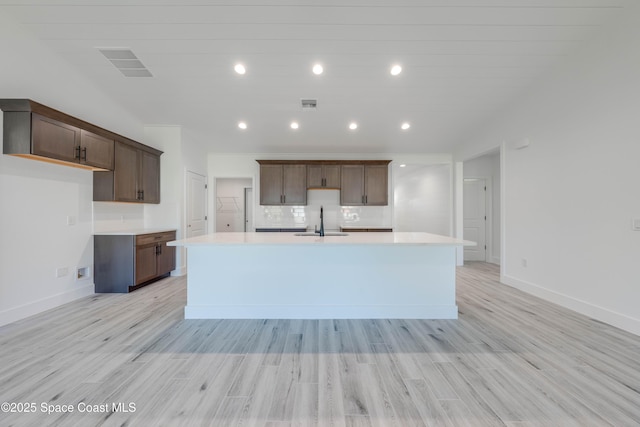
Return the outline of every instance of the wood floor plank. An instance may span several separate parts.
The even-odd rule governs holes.
[[[318,356],[319,334],[319,322],[313,320],[305,319],[301,330],[302,336],[302,345],[300,357],[300,377],[299,382],[304,383],[318,383]]]
[[[288,334],[283,351],[284,351],[278,368],[275,382],[272,386],[273,397],[268,419],[274,421],[286,421],[291,422],[293,416],[293,412],[296,395],[301,374],[301,365],[300,356],[302,345],[302,334]]]
[[[395,415],[394,409],[385,386],[380,375],[377,365],[373,364],[360,364],[357,366],[360,376],[363,380],[364,384],[363,391],[367,404],[369,419],[374,427],[382,427],[401,426],[400,422]]]
[[[275,382],[277,374],[277,366],[273,365],[263,365],[258,375],[258,380],[255,387],[251,392],[246,401],[238,424],[243,426],[254,427],[265,425],[268,420],[268,416],[274,396],[273,393],[273,385]]]
[[[245,407],[247,398],[243,397],[225,397],[222,402],[216,413],[210,418],[203,420],[202,426],[217,427],[221,425],[230,426],[235,426],[239,423],[244,407]]]
[[[359,375],[357,359],[353,351],[354,345],[347,328],[343,328],[341,332],[335,332],[329,336],[337,341],[334,345],[337,350],[337,359],[341,382],[343,405],[345,415],[362,416],[367,416],[369,413],[364,393],[364,381]]]
[[[422,379],[407,379],[405,383],[413,401],[425,424],[429,426],[450,426],[453,425],[443,409],[440,401],[430,389],[426,382]]]
[[[216,413],[226,395],[230,385],[238,373],[245,356],[239,355],[214,354],[198,371],[198,375],[189,379],[181,395],[174,398],[177,406],[170,419],[171,423],[182,425],[199,425],[199,420],[204,420]]]
[[[385,345],[381,344],[373,344],[373,348],[375,360],[378,367],[383,384],[388,394],[390,401],[395,413],[395,419],[397,419],[400,425],[409,427],[413,426],[420,427],[426,426],[418,410],[417,409],[405,384],[400,370],[397,364],[394,360],[389,348]]]
[[[460,426],[565,427],[640,426],[640,338],[499,283],[499,268],[488,263],[471,263],[457,269],[457,301],[460,312],[458,320],[336,319],[183,320],[186,297],[185,278],[169,278],[126,295],[110,294],[94,295],[0,328],[0,401],[74,405],[135,402],[136,412],[78,413],[0,413],[0,426],[188,426],[343,426],[402,427],[414,425]]]
[[[317,383],[301,383],[303,382],[297,384],[297,389],[291,425],[293,427],[314,427],[318,426],[318,404],[319,400]]]
[[[456,367],[453,363],[437,363],[437,367],[445,378],[451,385],[458,396],[460,396],[460,401],[468,408],[465,410],[479,425],[488,426],[504,426],[504,422],[495,411],[482,397],[482,390],[478,391],[473,385]]]
[[[345,427],[346,425],[341,376],[338,359],[337,350],[338,339],[334,336],[341,332],[336,332],[333,322],[328,320],[319,320],[319,355],[318,368],[319,372],[318,383],[318,417],[319,425],[328,426]]]

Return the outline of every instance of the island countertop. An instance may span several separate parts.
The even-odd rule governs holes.
[[[474,246],[475,242],[439,235],[421,232],[391,232],[387,233],[365,232],[354,233],[343,236],[298,236],[294,233],[265,233],[224,232],[215,233],[169,242],[168,245],[189,247],[204,246],[233,245],[362,245],[413,245],[436,246]]]

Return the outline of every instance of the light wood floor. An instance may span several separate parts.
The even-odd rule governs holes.
[[[0,426],[174,426],[187,425],[236,426],[500,426],[640,426],[640,338],[527,295],[498,283],[498,267],[482,263],[474,263],[458,269],[459,320],[182,320],[186,296],[184,278],[170,278],[127,295],[95,295],[0,329],[0,402],[36,403],[37,413],[15,414],[0,413]],[[97,405],[114,403],[135,404],[135,412],[77,413],[83,404]],[[74,406],[75,413],[43,415],[41,403]]]

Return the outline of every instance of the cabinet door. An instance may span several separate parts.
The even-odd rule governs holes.
[[[260,205],[279,205],[282,203],[283,189],[282,183],[283,175],[282,165],[260,165]]]
[[[307,165],[307,188],[323,188],[340,189],[340,165]]]
[[[139,190],[141,190],[141,200],[147,203],[160,203],[160,159],[157,155],[144,151],[140,151],[141,160],[139,180],[140,178]]]
[[[283,205],[306,205],[307,201],[307,187],[306,180],[307,176],[306,165],[283,165]]]
[[[307,165],[307,188],[319,188],[323,187],[324,176],[323,175],[323,169],[321,165]]]
[[[384,206],[388,204],[388,167],[385,165],[367,165],[365,168],[365,204],[367,205]]]
[[[152,245],[136,246],[136,260],[135,267],[136,285],[138,285],[154,278],[157,276],[157,244],[150,244]]]
[[[92,133],[82,130],[80,136],[80,145],[81,149],[80,158],[80,163],[108,170],[113,170],[114,166],[114,141]]]
[[[341,165],[324,165],[323,167],[324,187],[328,188],[341,189]]]
[[[175,258],[176,248],[174,247],[167,246],[165,242],[158,245],[157,266],[157,275],[160,276],[169,273],[175,269]]]
[[[364,204],[364,165],[342,165],[341,168],[340,204],[344,206],[355,206]]]
[[[114,200],[126,202],[139,202],[138,184],[139,164],[138,150],[128,145],[120,143],[116,143],[114,153],[115,160],[114,175]]]
[[[55,159],[77,163],[79,160],[80,136],[80,129],[55,120],[44,117],[34,113],[32,116],[32,153],[38,155]]]

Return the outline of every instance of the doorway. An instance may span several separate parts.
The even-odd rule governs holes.
[[[252,178],[215,178],[215,197],[216,205],[215,232],[239,232],[250,231],[253,226],[252,220],[253,216],[252,209],[253,205],[252,201]],[[251,190],[249,192],[250,196],[247,196],[247,190]],[[251,218],[250,224],[246,221]]]
[[[502,242],[501,172],[502,155],[499,149],[468,160],[463,163],[462,219],[463,239],[478,242],[478,247],[465,247],[464,252],[464,259],[470,261],[484,261],[500,265],[501,258]]]

